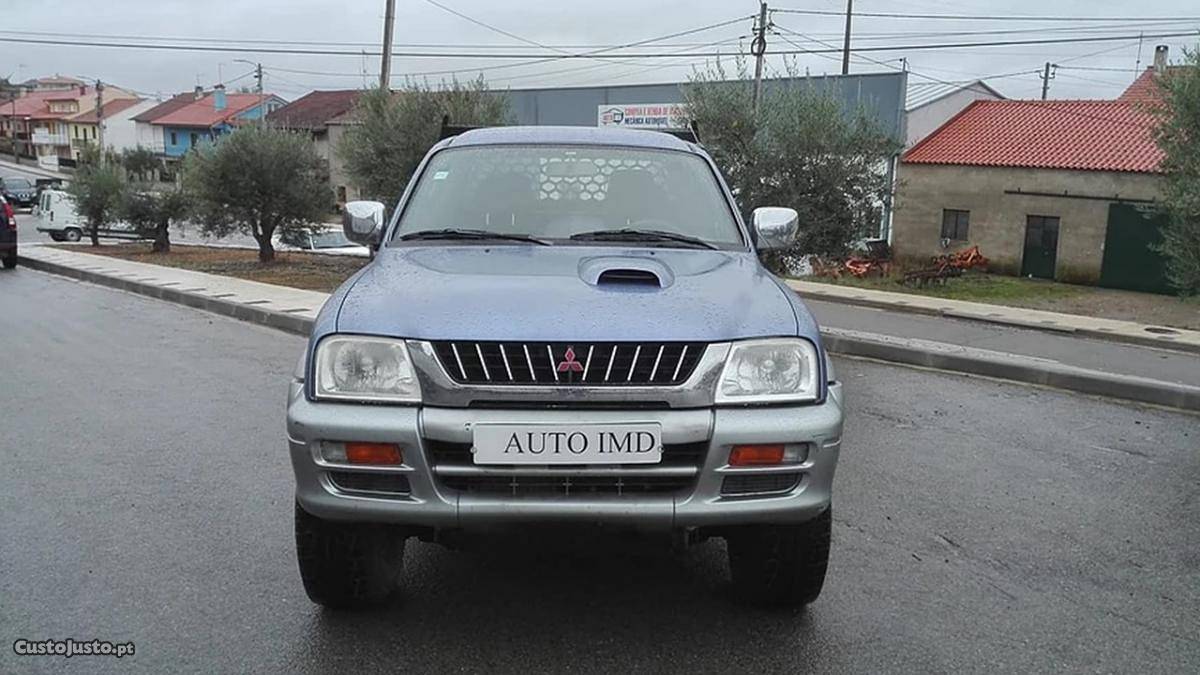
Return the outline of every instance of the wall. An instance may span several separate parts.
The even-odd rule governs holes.
[[[1148,174],[913,164],[901,163],[893,227],[893,248],[896,260],[909,265],[927,265],[931,256],[977,244],[990,260],[994,271],[1016,274],[1020,272],[1027,214],[1060,217],[1056,279],[1076,283],[1096,283],[1099,279],[1110,201],[1059,197],[1006,194],[1005,190],[1142,199],[1158,199],[1162,185],[1162,176]],[[940,240],[943,209],[970,210],[969,239],[965,242],[953,242],[948,249],[941,249]]]
[[[688,83],[507,90],[516,124],[595,126],[600,105],[626,104],[683,103],[683,90]],[[902,72],[843,75],[763,80],[765,92],[783,86],[809,86],[839,98],[848,112],[862,106],[886,131],[900,138],[903,125],[903,111],[907,74]],[[748,99],[744,105],[752,105]]]
[[[345,189],[345,196],[347,201],[353,201],[361,196],[358,190],[352,186],[352,182],[345,168],[344,163],[337,155],[336,148],[340,145],[342,137],[348,128],[345,124],[328,124],[325,145],[328,149],[324,151],[329,161],[330,183],[337,200],[339,186]]]
[[[207,129],[192,127],[162,127],[164,143],[164,153],[170,157],[183,157],[193,146],[191,139],[192,134],[197,135],[197,143],[212,139],[212,132]],[[171,138],[174,133],[174,139]]]
[[[161,103],[155,100],[146,100],[124,109],[105,119],[105,145],[117,152],[134,148],[140,145],[147,147],[154,147],[148,142],[141,142],[137,127],[141,126],[135,123],[132,118]]]
[[[165,152],[165,143],[162,127],[157,126],[146,122],[134,122],[135,145],[148,148],[160,153]]]
[[[921,106],[908,111],[906,115],[906,148],[911,147],[934,131],[975,100],[996,100],[1000,98],[983,88],[973,88],[959,90]]]

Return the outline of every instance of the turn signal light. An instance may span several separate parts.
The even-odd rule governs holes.
[[[783,463],[785,459],[785,444],[757,444],[755,445],[737,445],[730,450],[729,465],[734,466],[774,465]]]
[[[394,444],[358,442],[346,442],[345,447],[346,461],[351,464],[382,465],[397,465],[402,463],[402,455],[400,447]]]

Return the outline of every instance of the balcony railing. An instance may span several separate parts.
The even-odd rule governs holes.
[[[68,135],[65,131],[61,132],[52,133],[45,129],[35,129],[32,135],[32,143],[36,145],[69,145],[70,141]]]

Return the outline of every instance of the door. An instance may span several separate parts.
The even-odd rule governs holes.
[[[1124,203],[1110,204],[1100,278],[1100,285],[1105,287],[1157,293],[1172,293],[1166,278],[1166,264],[1163,255],[1155,249],[1162,241],[1161,229],[1167,225],[1167,216],[1157,209]]]
[[[1059,226],[1059,217],[1035,216],[1027,216],[1021,275],[1054,280],[1055,275]]]

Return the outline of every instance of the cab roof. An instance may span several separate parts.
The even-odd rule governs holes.
[[[605,145],[694,152],[696,147],[668,133],[648,130],[576,126],[504,126],[473,129],[447,139],[446,145],[452,147],[514,144]]]

